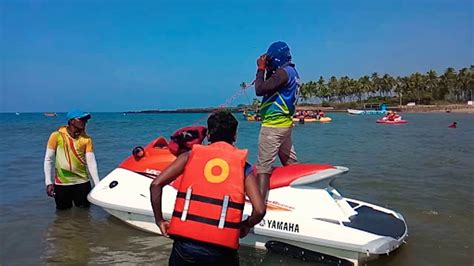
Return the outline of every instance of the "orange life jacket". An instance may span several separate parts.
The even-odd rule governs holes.
[[[239,248],[240,225],[245,202],[244,185],[244,168],[248,150],[240,150],[225,142],[217,142],[207,146],[193,145],[180,183],[174,208],[168,232],[171,236],[179,236],[235,249]]]

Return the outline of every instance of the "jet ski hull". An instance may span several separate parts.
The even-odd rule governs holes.
[[[347,260],[355,264],[376,258],[381,254],[387,254],[399,247],[407,236],[406,223],[401,215],[393,211],[374,205],[360,201],[342,197],[330,184],[336,175],[346,173],[348,169],[340,166],[320,172],[291,181],[289,185],[276,188],[270,191],[267,203],[267,213],[261,223],[255,226],[249,235],[241,240],[241,245],[259,248],[264,248],[269,241],[276,241],[288,244],[299,248],[333,256]],[[112,215],[136,228],[153,233],[160,234],[159,229],[155,223],[150,201],[149,187],[153,179],[146,175],[122,168],[117,168],[104,178],[91,192],[88,196],[90,202],[103,208]],[[369,226],[364,227],[363,220],[367,220],[370,215],[360,216],[363,207],[366,212],[372,210],[380,212],[388,218],[384,227],[396,226],[404,228],[398,228],[395,233],[377,231]],[[171,186],[165,186],[163,190],[163,214],[165,219],[169,219],[173,210],[177,190]],[[244,217],[251,213],[251,205],[247,203],[244,210]],[[378,222],[377,217],[372,217],[371,223]],[[390,219],[396,219],[397,223],[390,223]]]

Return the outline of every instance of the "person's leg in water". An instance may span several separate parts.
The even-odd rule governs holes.
[[[278,154],[280,160],[283,166],[284,166],[297,163],[297,158],[295,150],[292,141],[292,128],[288,128],[288,130],[284,132],[283,136],[282,137],[282,143],[279,149]]]
[[[268,195],[269,187],[269,180],[272,170],[272,166],[278,154],[281,143],[282,136],[280,128],[276,128],[262,127],[260,131],[259,140],[259,148],[257,164],[257,180],[259,187],[260,192],[263,198],[266,199]]]
[[[91,190],[91,185],[90,181],[85,183],[71,186],[73,187],[73,200],[74,204],[76,207],[85,208],[89,208],[90,206],[90,202],[88,201],[87,196]]]
[[[54,187],[55,196],[54,197],[56,205],[56,209],[61,210],[69,209],[73,206],[72,204],[73,200],[72,193],[70,186],[56,185]]]

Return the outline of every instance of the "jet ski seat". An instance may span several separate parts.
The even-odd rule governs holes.
[[[156,139],[153,144],[153,148],[160,148],[162,149],[168,146],[167,140],[165,138],[161,137],[160,137]]]
[[[311,183],[320,182],[329,179],[334,177],[333,171],[342,171],[329,164],[294,164],[283,167],[275,167],[270,178],[270,189],[276,189],[282,187],[300,185],[306,185]],[[170,144],[164,137],[159,137],[143,148],[139,147],[141,151],[140,156],[132,156],[128,158],[123,162],[118,167],[126,169],[154,178],[176,158],[169,149]],[[171,184],[175,188],[179,185],[179,178]]]
[[[316,174],[321,171],[331,169],[335,169],[335,167],[331,165],[327,164],[295,164],[282,167],[275,167],[270,178],[270,189],[274,189],[291,185],[291,183],[303,177],[304,177]]]

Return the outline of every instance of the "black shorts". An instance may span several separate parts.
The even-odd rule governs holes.
[[[223,265],[228,266],[239,266],[239,258],[238,251],[228,248],[180,237],[173,237],[174,241],[171,255],[169,259],[169,266],[186,266],[190,265],[201,266],[219,266]]]
[[[86,197],[91,190],[91,186],[90,182],[86,182],[86,183],[74,185],[55,185],[54,187],[56,207],[58,209],[67,209],[72,207],[72,202],[74,202],[74,206],[84,208],[90,207],[90,204]]]

